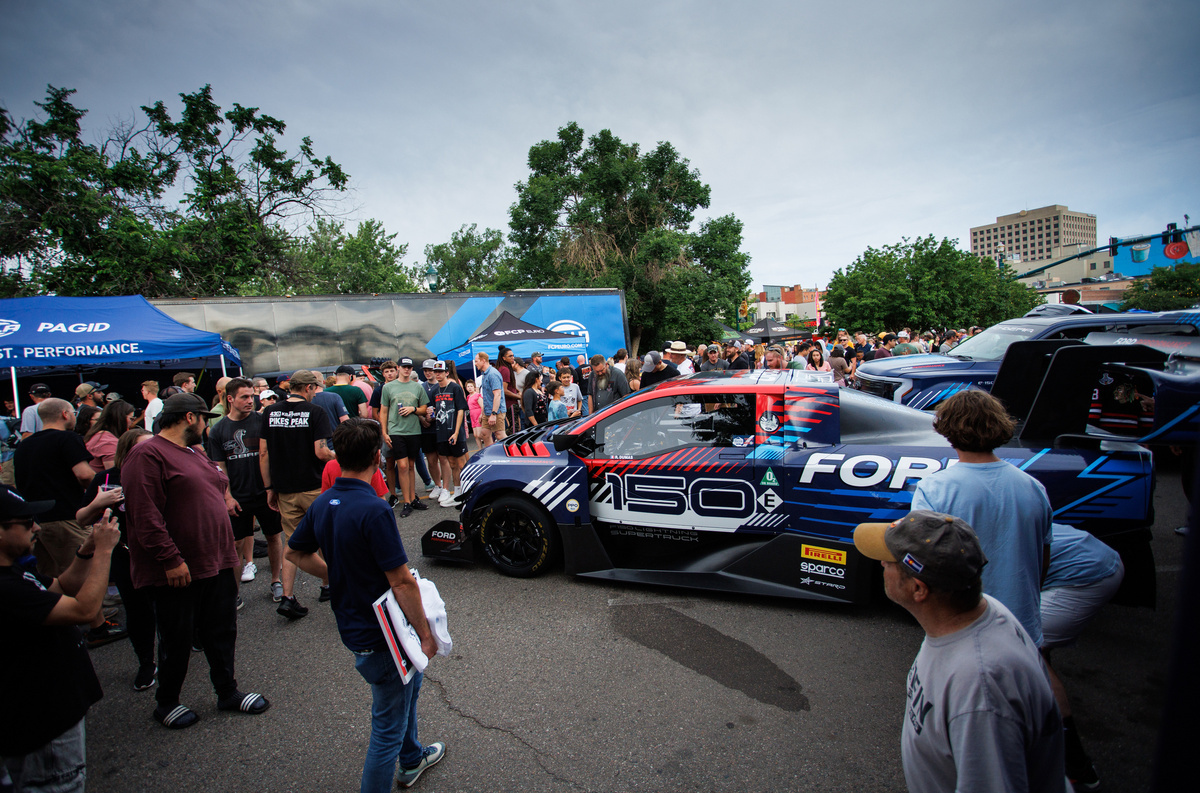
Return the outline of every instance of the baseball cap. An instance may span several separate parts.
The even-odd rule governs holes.
[[[76,396],[81,398],[89,395],[97,391],[104,391],[108,385],[102,385],[95,381],[86,381],[75,388],[75,392]]]
[[[108,392],[105,398],[107,402],[111,402],[118,401],[123,399],[123,395],[117,392]]]
[[[41,383],[35,383],[30,386],[28,393],[32,395],[34,394],[39,395],[49,395],[52,393],[50,388],[47,384]]]
[[[207,417],[221,415],[210,410],[204,399],[193,393],[182,392],[171,396],[164,401],[162,413],[166,414],[193,413]]]
[[[399,366],[404,367],[413,368],[413,360],[408,357],[402,357],[399,361]]]
[[[880,337],[882,342],[886,344],[891,341],[897,340],[898,338],[896,334],[889,333]]]
[[[898,338],[906,339],[910,338],[909,332],[901,330],[898,334],[897,333]]]
[[[862,523],[854,530],[854,542],[857,549],[868,558],[902,564],[911,575],[929,584],[955,589],[971,585],[980,575],[987,561],[975,532],[964,520],[946,514],[917,510],[892,523]]]
[[[0,519],[33,517],[46,512],[54,508],[56,502],[52,500],[32,501],[27,501],[16,491],[5,485],[0,485]]]
[[[447,369],[446,362],[441,360],[433,361],[432,369],[435,371],[446,371]]]
[[[341,365],[335,370],[335,374],[355,375],[355,371],[354,367],[347,365]]]
[[[311,370],[306,369],[302,369],[294,372],[291,377],[289,382],[302,385],[318,385],[323,384]]]
[[[643,364],[641,370],[642,373],[648,373],[654,371],[661,362],[661,354],[656,351],[652,351],[643,357]]]
[[[422,365],[422,369],[433,369],[436,362],[434,359],[425,359]]]

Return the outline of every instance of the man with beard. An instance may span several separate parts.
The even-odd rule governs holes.
[[[105,406],[105,393],[106,385],[102,385],[95,381],[88,381],[78,385],[75,391],[77,403],[75,431],[82,436],[87,434],[93,420],[98,416]]]
[[[157,706],[152,716],[167,728],[182,729],[197,723],[198,715],[179,701],[195,638],[203,645],[219,709],[259,715],[270,706],[264,696],[239,692],[234,673],[234,654],[237,631],[237,583],[233,575],[237,560],[225,496],[229,479],[200,449],[206,420],[213,415],[201,397],[183,392],[164,401],[159,435],[133,447],[122,466],[132,581],[136,588],[148,588],[155,605],[159,644]]]
[[[591,374],[587,392],[589,405],[589,413],[600,409],[630,393],[630,388],[623,372],[614,366],[610,366],[602,355],[596,355],[591,357]]]

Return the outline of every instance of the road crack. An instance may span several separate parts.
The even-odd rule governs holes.
[[[424,679],[425,684],[432,682],[437,689],[443,702],[450,712],[475,724],[482,729],[499,732],[509,737],[525,747],[532,752],[536,763],[548,777],[556,781],[568,785],[573,789],[591,792],[585,787],[574,780],[560,775],[543,763],[540,751],[528,741],[513,730],[485,722],[454,704],[441,681],[426,675]]]

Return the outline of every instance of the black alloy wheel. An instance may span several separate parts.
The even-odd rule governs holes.
[[[489,559],[505,575],[517,577],[533,577],[544,571],[556,555],[558,540],[557,528],[551,518],[541,506],[524,497],[511,495],[499,498],[487,507],[479,526],[479,540]]]

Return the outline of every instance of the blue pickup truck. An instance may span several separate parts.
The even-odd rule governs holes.
[[[1200,340],[1200,311],[1179,311],[1156,313],[1139,312],[1102,314],[1084,313],[1057,315],[1044,312],[1045,306],[1021,318],[1001,322],[966,340],[946,354],[930,354],[899,356],[866,362],[857,369],[855,388],[914,408],[930,410],[955,393],[973,386],[990,390],[1008,347],[1018,341],[1075,339],[1082,340],[1094,332],[1135,337],[1181,337]]]

